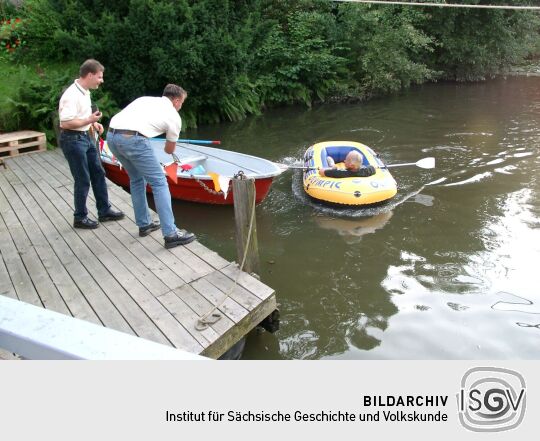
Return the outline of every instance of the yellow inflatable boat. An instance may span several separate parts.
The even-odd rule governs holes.
[[[396,182],[382,161],[371,148],[361,143],[346,141],[331,141],[315,144],[307,149],[304,156],[304,165],[307,169],[303,173],[303,184],[305,192],[311,197],[326,202],[337,204],[356,206],[376,204],[388,200],[397,194],[397,186]],[[329,168],[328,157],[332,157],[338,169],[351,149],[359,151],[363,157],[363,166],[372,165],[377,170],[374,175],[367,177],[353,177],[339,178],[323,177],[319,175],[318,168]]]

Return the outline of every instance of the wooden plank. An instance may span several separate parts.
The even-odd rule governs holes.
[[[61,150],[58,147],[58,154],[54,155],[48,152],[47,154],[31,155],[19,160],[32,160],[39,163],[41,168],[47,171],[48,174],[52,176],[62,185],[73,186],[73,180],[69,166]]]
[[[234,281],[220,272],[215,270],[212,274],[208,275],[205,279],[224,292],[230,295],[230,297],[249,311],[255,309],[261,300],[256,296],[238,284],[235,285]]]
[[[186,281],[190,281],[203,276],[212,272],[212,268],[221,269],[230,263],[221,257],[215,252],[208,249],[197,241],[182,247],[178,247],[174,253],[178,255],[182,262],[187,263],[190,268],[194,269],[195,275],[186,278],[187,274],[182,269],[181,277]],[[126,216],[134,221],[134,215],[131,200],[131,195],[121,187],[109,181],[108,186],[109,192],[119,197],[124,203],[120,203],[115,199],[118,208],[125,212]],[[57,169],[70,176],[66,161],[59,149],[57,149],[46,156],[45,160],[50,164],[58,168]],[[152,235],[158,242],[162,247],[162,236],[157,232]],[[172,270],[176,271],[180,270],[176,264]],[[191,254],[186,253],[187,249]],[[89,195],[91,199],[94,196]]]
[[[158,232],[143,240],[144,246],[168,266],[170,270],[179,275],[183,281],[188,282],[199,278],[213,271],[213,268],[201,259],[194,253],[183,247],[178,247],[165,251],[161,236]],[[125,204],[118,204],[118,208],[123,210],[128,218],[133,221],[134,229],[138,232],[138,228],[134,223],[134,215],[132,206]],[[96,216],[95,208],[89,204],[88,208],[90,213]],[[67,203],[71,204],[70,199],[63,194]],[[48,155],[49,157],[56,156],[55,161],[58,160],[58,155]],[[93,200],[93,195],[90,194],[88,199]],[[172,253],[177,258],[170,258]],[[115,184],[109,184],[109,189]],[[126,193],[122,188],[118,190]],[[172,288],[179,285],[169,287]],[[128,195],[130,200],[132,198]]]
[[[56,287],[50,278],[46,270],[29,240],[19,220],[14,212],[10,212],[3,215],[5,223],[9,225],[9,229],[14,243],[25,267],[40,298],[43,305],[47,308],[57,312],[70,315],[70,312]]]
[[[66,178],[71,181],[73,180],[69,166],[61,148],[59,147],[47,153],[43,159],[44,161],[48,162],[51,166],[55,167],[58,173],[62,174]]]
[[[198,293],[194,288],[189,285],[184,285],[174,290],[174,293],[184,302],[200,317],[202,317],[212,309],[214,305]],[[223,334],[236,324],[227,316],[225,312],[220,309],[219,310],[222,314],[222,319],[211,325],[211,328],[215,330],[219,334]]]
[[[80,260],[123,317],[137,335],[166,344],[171,344],[134,300],[123,288],[87,246],[83,239],[88,240],[88,235],[93,233],[87,230],[80,231],[69,228],[63,232],[66,241],[73,252]],[[38,188],[32,189],[37,193],[43,192],[40,205],[51,204],[55,207],[48,210],[49,218],[54,225],[66,225],[65,213],[69,210],[62,198],[45,182]]]
[[[19,131],[0,134],[0,143],[15,141],[22,139],[44,136],[46,135],[42,132],[33,131],[27,130],[22,130],[24,131]]]
[[[45,231],[49,231],[52,235],[49,239],[52,247],[60,257],[62,263],[77,285],[79,289],[85,296],[100,319],[105,325],[124,332],[134,333],[135,324],[130,324],[127,316],[140,314],[137,307],[129,301],[123,293],[120,285],[116,283],[99,261],[84,244],[73,230],[70,224],[63,223],[61,217],[53,206],[45,204],[36,186],[33,193],[47,213],[49,221],[45,227]],[[53,232],[54,225],[61,226],[57,236]]]
[[[0,242],[2,245],[2,254],[3,260],[8,271],[11,276],[11,281],[19,299],[27,303],[33,304],[37,306],[43,306],[43,305],[27,272],[25,267],[12,239],[8,229],[4,221],[4,212],[0,217]]]
[[[85,265],[98,283],[115,305],[137,335],[166,344],[168,341],[152,320],[148,316],[140,305],[133,297],[133,293],[126,290],[126,286],[118,281],[119,274],[126,268],[120,267],[116,272],[110,271],[117,263],[117,258],[105,259],[105,263],[99,258],[107,255],[107,251],[102,247],[97,248],[100,256],[96,255],[94,245],[102,243],[94,239],[98,236],[92,230],[77,230],[73,229],[67,234],[68,242],[73,251]],[[44,189],[48,197],[58,210],[57,215],[58,222],[65,221],[65,216],[70,210],[61,197],[53,189],[45,187]]]
[[[25,131],[23,132],[14,132],[0,135],[0,157],[14,157],[18,155],[26,154],[46,150],[46,137],[44,133],[38,132]]]
[[[208,281],[204,279],[201,279],[191,283],[191,286],[205,298],[214,306],[223,303],[219,309],[225,313],[231,320],[237,323],[250,312],[229,297],[226,298],[226,294]]]
[[[121,228],[126,223],[132,223],[128,220],[121,220],[119,221],[100,224],[100,228],[93,231],[100,243],[94,243],[95,247],[95,253],[108,267],[113,268],[120,264],[136,279],[146,288],[155,295],[163,294],[171,289],[142,263],[139,254],[135,255],[119,238],[117,235],[113,234],[110,230]],[[66,202],[71,199],[72,195],[65,187],[56,189],[58,193]],[[111,260],[113,256],[118,260]],[[70,216],[66,212],[65,216]]]
[[[12,186],[7,183],[4,175],[0,175],[0,183],[7,198],[15,211],[6,211],[3,215],[6,225],[9,225],[9,230],[18,252],[27,270],[41,300],[44,305],[49,308],[58,312],[70,314],[67,306],[48,273],[37,253],[35,248],[29,238],[37,235],[33,232],[27,235],[27,231],[25,231],[20,220],[20,215],[24,218],[27,211],[26,205],[19,197],[15,189],[19,184]]]
[[[47,180],[51,187],[56,188],[66,186],[73,189],[74,182],[68,167],[68,175],[67,175],[51,165],[48,160],[50,154],[37,154],[35,155],[27,155],[13,159],[17,163],[23,163],[32,170],[40,177]],[[67,168],[68,166],[67,161],[64,159]]]
[[[94,239],[86,241],[88,247],[120,284],[129,295],[152,321],[162,334],[166,336],[167,340],[176,347],[181,347],[191,352],[199,353],[203,348],[167,311],[155,298],[151,293],[129,269],[129,265],[126,266],[118,256],[112,253],[112,245],[118,243],[114,237],[110,236],[103,243],[101,237],[107,231],[90,230],[75,232],[80,235],[94,234]],[[48,194],[50,199],[55,198],[57,209],[66,220],[70,220],[69,207],[65,200],[71,196],[65,187],[58,187],[54,195]],[[124,260],[129,256],[134,256],[125,248],[125,253],[120,257]],[[132,326],[137,333],[140,326]],[[140,263],[133,260],[129,263],[140,265]],[[152,336],[141,335],[153,340]],[[130,317],[125,318],[131,323]]]
[[[178,247],[168,250],[179,258],[183,263],[193,270],[193,274],[188,280],[193,280],[205,276],[213,271],[212,262],[218,267],[222,267],[229,262],[222,259],[215,253],[207,250],[205,254],[210,261],[208,264],[198,253],[205,248],[193,242],[187,246]],[[134,215],[131,203],[131,196],[126,191],[110,182],[107,188],[115,194],[120,194],[123,201],[129,204],[130,210],[123,206],[121,208],[130,219],[134,221]],[[47,155],[47,161],[50,165],[53,163],[60,168],[63,168],[62,160],[65,164],[65,160],[58,154]],[[162,240],[158,239],[157,233],[153,239],[158,241],[163,248]],[[94,215],[95,213],[91,207],[88,208]],[[93,195],[91,193],[88,198],[93,199]],[[180,268],[174,268],[175,271]],[[186,280],[183,275],[182,278]]]
[[[122,221],[103,223],[98,230],[77,230],[72,228],[73,182],[65,157],[58,151],[9,159],[8,166],[14,170],[4,175],[4,181],[9,183],[8,197],[0,190],[0,213],[11,222],[13,216],[19,220],[18,232],[28,239],[26,244],[21,240],[18,245],[29,250],[48,272],[48,276],[68,304],[76,298],[85,296],[98,318],[107,326],[99,300],[100,296],[111,304],[110,308],[133,333],[153,340],[212,357],[220,356],[276,308],[275,291],[243,272],[239,277],[239,282],[228,298],[224,299],[239,272],[237,267],[196,241],[188,245],[168,250],[164,248],[160,230],[143,239],[139,237],[129,193],[114,184],[108,183],[109,194],[114,206],[124,211],[127,216]],[[219,309],[223,317],[202,331],[195,329],[198,319],[224,300]],[[4,257],[4,243],[0,262],[0,274],[12,275]],[[7,285],[13,297],[19,292],[14,282]],[[93,194],[89,194],[89,212],[94,215]],[[3,218],[0,227],[0,241],[3,227],[7,228]],[[52,277],[51,271],[58,271],[60,275]],[[83,285],[91,290],[91,295],[83,289]]]
[[[169,289],[177,288],[186,282],[173,271],[163,262],[156,258],[155,254],[150,251],[145,246],[146,242],[151,242],[138,238],[138,227],[130,222],[129,228],[135,233],[130,234],[128,229],[118,222],[110,222],[106,224],[107,229],[119,240],[124,244],[124,246],[132,252],[148,270],[152,272]]]
[[[198,256],[211,266],[216,269],[221,269],[225,267],[230,264],[227,260],[223,258],[217,253],[207,248],[202,244],[198,241],[195,241],[185,246],[188,249]]]
[[[254,294],[258,297],[263,300],[274,294],[274,290],[261,282],[252,276],[244,272],[240,272],[237,263],[232,263],[220,271],[226,275],[233,280],[239,275],[238,280],[238,284]]]
[[[237,342],[252,330],[263,320],[277,308],[275,296],[270,296],[260,304],[258,308],[251,314],[247,315],[242,319],[232,328],[226,333],[221,336],[222,337],[204,350],[201,355],[216,358],[222,355]]]
[[[203,347],[205,348],[219,337],[219,334],[211,328],[200,331],[196,329],[199,317],[182,299],[177,296],[174,291],[170,291],[167,293],[156,298],[161,302],[161,303]]]
[[[11,298],[18,299],[18,297],[12,282],[11,281],[11,277],[4,262],[3,258],[0,252],[0,294]]]
[[[54,213],[56,210],[34,183],[33,183],[26,186],[27,192],[33,196],[36,204],[29,204],[29,209],[47,240],[59,259],[61,263],[79,290],[85,297],[104,325],[121,331],[133,334],[134,332],[105,293],[95,281],[90,273],[73,252],[64,238],[73,238],[73,233],[71,225],[61,222],[55,222],[57,218]],[[12,165],[16,173],[22,174],[22,170],[18,170]],[[88,261],[88,265],[92,268],[92,264]],[[51,215],[52,221],[48,218],[50,213]]]
[[[46,233],[42,232],[43,225],[49,224],[48,219],[45,223],[46,216],[42,213],[35,220],[30,211],[23,210],[17,213],[23,227],[29,239],[41,260],[51,279],[60,293],[70,312],[74,317],[94,323],[101,324],[101,322],[82,292],[81,292],[52,248],[46,238]],[[19,185],[14,187],[19,197],[26,207],[36,207],[37,203],[31,196],[25,187]]]
[[[11,210],[11,206],[4,193],[2,189],[2,186],[0,184],[0,214],[5,212]],[[0,169],[0,177],[6,175],[4,174],[8,171]]]
[[[25,155],[13,159],[10,161],[24,171],[28,178],[37,183],[46,182],[50,186],[54,188],[60,187],[66,184],[53,175],[44,172],[44,169],[40,165],[38,161],[34,160],[34,155]],[[47,155],[39,155],[40,158]]]

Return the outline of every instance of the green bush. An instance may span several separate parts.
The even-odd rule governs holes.
[[[29,78],[23,81],[15,97],[8,100],[10,107],[10,120],[16,123],[16,127],[11,126],[8,130],[17,130],[30,129],[40,131],[45,133],[50,144],[56,145],[59,124],[58,115],[58,108],[59,100],[63,92],[73,81],[76,76],[71,72],[51,71],[47,74],[43,73],[37,77]],[[100,90],[93,92],[93,101],[104,115],[104,121],[105,125],[112,115],[119,110],[108,94]]]
[[[276,104],[300,102],[310,106],[314,99],[323,101],[330,92],[334,91],[344,74],[345,59],[338,55],[339,49],[336,40],[335,31],[336,27],[335,18],[332,14],[318,11],[297,11],[289,14],[285,24],[275,23],[270,29],[263,43],[257,52],[252,72],[253,76],[257,78],[257,89],[260,94],[262,102],[269,105]]]
[[[539,40],[540,18],[537,14],[522,11],[448,8],[435,8],[431,11],[430,20],[423,24],[422,29],[438,41],[433,56],[429,58],[428,63],[432,68],[443,72],[443,78],[461,81],[471,81],[484,79],[504,72],[512,65],[518,63],[536,49]],[[509,4],[506,0],[491,0],[490,4]],[[473,0],[474,4],[479,0]]]
[[[29,64],[38,60],[79,63],[88,58],[96,58],[106,66],[104,90],[110,92],[110,99],[122,107],[140,95],[159,95],[168,82],[178,83],[188,90],[189,97],[181,113],[187,126],[224,120],[238,120],[250,114],[258,114],[263,107],[300,102],[308,105],[337,96],[365,97],[394,92],[411,85],[440,78],[459,79],[477,79],[496,74],[538,48],[540,20],[534,13],[495,10],[491,11],[444,8],[415,8],[404,6],[351,4],[317,0],[123,0],[113,2],[102,0],[26,0],[22,16],[27,43],[19,52],[18,60]],[[496,4],[503,4],[504,0],[491,0]],[[477,2],[481,0],[455,0]]]
[[[340,10],[340,24],[345,45],[348,49],[346,55],[349,69],[356,84],[358,95],[367,97],[392,92],[436,78],[437,72],[427,67],[423,61],[433,50],[435,43],[428,35],[419,30],[419,25],[427,19],[423,10],[388,6],[382,8],[354,5],[347,5]]]

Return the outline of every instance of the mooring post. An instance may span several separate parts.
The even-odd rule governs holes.
[[[258,247],[256,223],[254,209],[255,191],[255,181],[242,174],[233,178],[232,185],[234,200],[234,205],[236,229],[236,237],[237,253],[239,265],[241,265],[245,253],[247,252],[243,269],[244,272],[251,273],[260,274],[260,264],[259,260]],[[246,247],[250,231],[250,224],[252,217],[253,212],[253,223],[251,227],[251,237],[246,252]]]

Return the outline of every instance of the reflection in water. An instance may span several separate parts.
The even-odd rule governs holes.
[[[250,334],[244,358],[286,359],[361,358],[392,359],[540,359],[540,345],[537,316],[540,303],[540,181],[540,127],[537,120],[540,103],[540,77],[467,84],[442,83],[415,88],[399,96],[353,105],[330,105],[309,110],[298,108],[277,109],[238,123],[201,128],[185,137],[223,140],[221,146],[290,164],[299,160],[306,148],[316,142],[340,139],[362,142],[375,148],[387,163],[413,162],[426,156],[436,156],[437,168],[429,171],[407,166],[391,171],[399,186],[397,197],[382,206],[368,209],[335,209],[310,200],[303,192],[300,171],[290,171],[278,177],[268,198],[257,208],[257,222],[263,281],[275,288],[281,312],[281,329],[276,335]],[[208,246],[231,260],[235,259],[233,210],[211,207],[199,208],[189,204],[174,204],[179,224],[195,231]]]
[[[540,323],[536,324],[532,324],[517,322],[516,324],[521,327],[528,328],[534,328],[540,330]]]
[[[527,299],[519,297],[509,293],[500,293],[511,299],[507,300],[500,300],[492,305],[492,309],[502,311],[516,312],[520,312],[528,314],[540,314],[540,306],[535,304],[531,301]]]
[[[383,228],[393,215],[392,211],[388,211],[376,215],[358,219],[338,218],[327,217],[322,215],[315,216],[315,221],[321,228],[333,230],[337,231],[340,236],[344,237],[347,242],[352,243],[359,241],[365,234],[372,234]]]

